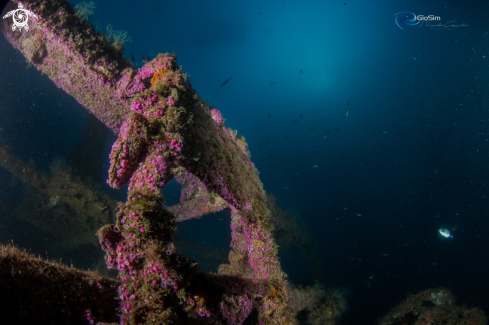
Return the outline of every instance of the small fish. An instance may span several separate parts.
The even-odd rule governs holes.
[[[388,255],[387,253],[381,253],[381,255],[385,256],[389,256]]]
[[[135,53],[131,52],[131,62],[133,65],[134,67],[136,65],[135,60],[134,54]]]
[[[363,215],[358,213],[355,215],[361,217]]]
[[[342,131],[338,128],[336,127],[335,127],[334,129],[340,132]]]
[[[343,207],[343,208],[345,211],[348,210],[346,207]]]
[[[441,228],[438,230],[440,234],[446,238],[453,238],[453,237],[448,229]]]
[[[383,134],[387,134],[389,132],[387,131],[383,130],[385,131],[379,131]]]
[[[271,85],[276,85],[276,83],[274,82],[272,82]]]
[[[319,165],[315,165],[311,167],[316,168],[319,167],[317,166]]]
[[[299,122],[295,120],[291,120],[295,123],[299,123]]]
[[[369,278],[370,280],[375,276],[370,276]]]
[[[345,116],[348,116],[349,112],[349,110],[350,100],[347,105]]]
[[[221,87],[222,87],[229,82],[232,78],[232,75],[230,78],[223,82],[220,86]]]
[[[437,168],[434,172],[435,175],[438,171],[438,170]]]
[[[284,187],[284,189],[288,189],[288,187]]]

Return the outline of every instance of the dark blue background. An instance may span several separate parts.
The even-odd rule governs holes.
[[[327,287],[348,288],[350,309],[343,319],[345,324],[372,324],[409,293],[442,285],[458,296],[458,302],[481,307],[489,312],[487,255],[489,226],[487,197],[489,142],[488,116],[489,2],[466,1],[462,4],[452,1],[338,1],[158,1],[106,1],[98,3],[96,14],[90,19],[103,32],[110,23],[115,30],[126,30],[133,40],[125,45],[125,57],[130,60],[132,51],[139,67],[143,56],[155,57],[159,52],[174,52],[198,93],[222,112],[228,125],[245,137],[265,188],[310,229],[322,267],[322,281]],[[91,120],[87,111],[33,68],[27,69],[27,62],[0,36],[0,136],[20,157],[45,169],[54,158],[68,156]],[[226,249],[229,242],[229,219],[220,220],[215,216],[181,225],[184,237]],[[394,22],[394,14],[402,11],[441,16],[441,23],[452,21],[469,25],[451,30],[434,30],[425,25],[399,28]],[[299,248],[281,252],[283,266],[293,282],[309,285],[313,280],[306,256]],[[87,158],[80,163],[93,166],[91,177],[120,199],[124,200],[124,193],[107,189],[108,152],[116,136],[109,134],[100,156]],[[42,243],[32,240],[24,228],[17,232],[8,214],[0,208],[0,239],[4,242],[12,238],[23,245],[42,252]],[[5,195],[21,195],[22,190],[11,185],[11,175],[0,169],[0,192]],[[454,238],[446,239],[437,234],[440,227],[451,229]],[[178,197],[176,190],[166,192],[170,203]],[[219,86],[232,75],[226,86]],[[349,101],[349,116],[344,115]]]

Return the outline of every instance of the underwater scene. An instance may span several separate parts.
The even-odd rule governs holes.
[[[292,324],[385,325],[486,324],[489,310],[489,1],[361,1],[357,0],[181,1],[164,0],[130,1],[25,0],[0,2],[0,309],[11,324]]]

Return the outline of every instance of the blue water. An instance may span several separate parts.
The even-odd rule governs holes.
[[[448,287],[458,298],[457,303],[480,307],[489,313],[488,290],[489,205],[487,199],[489,144],[489,26],[487,22],[489,3],[481,1],[435,1],[324,1],[153,1],[144,4],[125,1],[98,2],[96,14],[90,20],[103,31],[110,23],[114,29],[127,31],[133,41],[125,44],[125,56],[129,61],[132,52],[138,66],[142,65],[141,56],[155,57],[159,53],[174,52],[200,96],[219,109],[226,119],[226,124],[245,137],[266,191],[276,196],[281,205],[294,213],[311,231],[322,272],[321,281],[328,287],[349,289],[349,310],[343,317],[343,324],[373,324],[408,293],[439,286]],[[31,160],[45,170],[54,157],[68,157],[92,118],[79,104],[33,68],[28,69],[24,58],[0,36],[0,136],[24,162]],[[10,214],[0,207],[0,241],[14,239],[19,245],[43,252],[47,244],[32,239],[36,231],[27,225],[14,223]],[[80,165],[92,166],[84,172],[112,195],[123,201],[124,192],[107,189],[108,152],[116,136],[104,133],[104,145],[97,157],[87,156]],[[314,283],[307,258],[300,247],[280,252],[283,266],[291,281],[305,285]],[[220,233],[229,238],[229,223],[203,220],[182,225],[185,238],[210,242]],[[400,12],[439,16],[441,23],[466,24],[458,27],[436,29],[424,24],[414,26],[396,25],[394,15]],[[12,197],[22,194],[22,189],[7,171],[0,168],[0,194]],[[444,238],[438,232],[439,228],[449,228],[454,238]],[[82,267],[89,257],[68,256]]]

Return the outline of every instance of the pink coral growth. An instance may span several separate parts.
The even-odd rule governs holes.
[[[221,305],[223,316],[227,319],[230,324],[242,324],[251,312],[252,308],[252,302],[247,295],[231,297],[229,297],[228,300],[231,305],[225,304]]]
[[[220,112],[216,108],[212,108],[211,111],[212,118],[213,118],[216,124],[223,124],[225,120],[222,116]]]
[[[150,93],[152,94],[146,95],[146,94],[139,96],[132,102],[130,106],[131,110],[137,113],[144,115],[145,118],[150,121],[154,120],[165,113],[165,108],[164,104],[160,101],[158,97],[155,93]]]
[[[167,105],[170,106],[174,106],[176,105],[176,101],[174,97],[172,96],[168,96],[167,101]]]
[[[249,200],[248,200],[245,205],[244,208],[245,210],[250,211],[252,208],[250,203]]]
[[[108,184],[116,188],[120,188],[128,182],[140,159],[146,147],[143,140],[145,137],[141,130],[142,126],[141,122],[137,118],[133,117],[126,120],[121,127],[119,136],[115,143],[113,144],[111,154],[109,155],[111,162],[111,166],[109,172],[109,177]]]
[[[168,181],[165,177],[169,165],[162,156],[157,151],[150,153],[143,164],[134,173],[129,185],[129,191],[135,190],[146,194],[157,195],[166,182]],[[144,227],[140,228],[141,233],[145,233]]]

